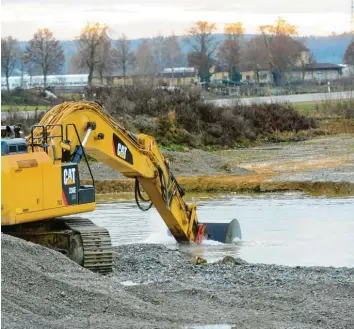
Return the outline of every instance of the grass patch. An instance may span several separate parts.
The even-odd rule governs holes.
[[[4,112],[15,111],[36,111],[34,110],[42,111],[49,110],[51,107],[52,106],[44,105],[5,105],[2,104],[1,106],[1,110]]]
[[[322,135],[348,134],[353,134],[354,132],[354,120],[352,119],[338,118],[324,118],[318,120],[319,130],[320,131]]]
[[[82,94],[78,93],[70,93],[67,92],[63,93],[58,93],[57,96],[61,98],[64,101],[79,101],[83,100]]]
[[[261,188],[262,192],[275,192],[296,191],[300,191],[312,196],[317,196],[336,197],[341,196],[341,197],[354,195],[354,184],[345,182],[267,182],[263,184],[262,183]]]
[[[322,105],[318,102],[306,102],[302,103],[296,103],[292,104],[292,106],[295,110],[301,114],[309,116],[313,116],[319,113],[321,106]]]
[[[347,110],[348,111],[354,111],[354,99],[348,99],[346,100],[332,100],[316,101],[310,102],[296,103],[289,105],[291,107],[296,110],[300,114],[305,115],[310,117],[314,117],[333,116],[343,115],[343,111]]]

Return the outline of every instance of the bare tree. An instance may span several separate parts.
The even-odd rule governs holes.
[[[304,56],[300,55],[299,58],[299,63],[301,67],[302,82],[303,81],[305,80],[307,68],[309,64],[315,64],[316,62],[316,60],[314,55],[311,51],[311,54],[308,50]],[[303,44],[303,41],[300,43]]]
[[[122,34],[120,38],[117,40],[116,45],[116,49],[114,49],[113,55],[114,63],[117,65],[118,69],[122,70],[123,76],[123,82],[125,86],[125,81],[127,73],[128,70],[133,66],[135,61],[135,57],[134,52],[131,51],[131,45],[125,34]]]
[[[37,65],[41,67],[44,83],[44,88],[46,88],[46,83],[47,75],[60,72],[64,63],[64,52],[58,40],[55,39],[52,32],[48,29],[39,29],[34,35],[29,44],[26,48],[25,54],[28,62],[35,66]]]
[[[111,41],[108,37],[99,44],[97,54],[96,56],[97,60],[97,72],[99,73],[101,84],[103,84],[103,78],[104,74],[112,71],[113,67],[113,51],[111,45]]]
[[[1,40],[1,69],[2,73],[6,78],[7,91],[9,92],[9,77],[10,77],[17,62],[21,55],[19,54],[21,53],[18,40],[15,39],[10,36],[9,37],[3,38]]]
[[[255,73],[257,82],[259,83],[259,73],[261,69],[268,69],[269,65],[268,57],[268,53],[267,49],[262,41],[259,37],[254,37],[248,41],[244,50],[243,55],[243,63],[245,63],[247,70],[251,70]]]
[[[224,40],[220,47],[218,48],[217,57],[219,62],[223,67],[227,68],[230,77],[231,77],[233,68],[237,68],[239,66],[240,60],[240,56],[241,48],[239,44],[234,40],[226,39],[228,40]]]
[[[139,46],[136,55],[136,62],[135,69],[137,74],[142,75],[152,75],[156,73],[157,67],[156,69],[156,64],[152,51],[151,47],[148,41],[147,40],[143,40]]]
[[[221,65],[227,67],[230,77],[232,76],[232,72],[233,68],[237,68],[241,60],[241,41],[244,31],[243,25],[240,21],[239,23],[226,24],[224,31],[226,38],[218,49],[217,57]]]
[[[20,84],[22,89],[24,86],[24,76],[26,72],[25,59],[24,53],[22,52],[19,56],[18,62],[17,66],[20,72],[21,76],[21,82]]]
[[[161,73],[164,68],[168,67],[173,68],[179,65],[182,61],[183,56],[181,50],[178,38],[173,34],[167,37],[158,36],[153,39],[153,50],[158,72]]]
[[[23,63],[25,72],[29,75],[30,79],[29,85],[31,86],[32,84],[32,79],[34,75],[41,74],[41,70],[40,66],[29,59],[26,53],[24,53],[23,58]]]
[[[294,65],[300,54],[299,50],[299,46],[290,36],[298,34],[296,27],[287,23],[285,20],[279,17],[274,25],[270,25],[260,26],[260,30],[262,35],[262,39],[268,52],[268,56],[269,66],[272,73],[275,84],[279,85],[281,81],[282,73],[285,70]]]
[[[181,65],[183,60],[183,53],[182,53],[180,44],[177,36],[173,34],[170,36],[166,37],[164,41],[163,56],[165,58],[165,62],[167,67],[173,68],[177,67]]]
[[[67,70],[69,74],[78,74],[83,72],[82,68],[81,70],[80,67],[79,55],[80,54],[76,53],[72,55],[71,55],[68,62],[68,66]]]
[[[348,46],[345,52],[344,59],[345,63],[350,65],[354,65],[354,41],[352,41]]]
[[[209,60],[211,56],[215,51],[217,47],[217,43],[213,34],[216,30],[216,24],[203,21],[198,21],[187,31],[188,35],[185,41],[190,44],[193,49],[193,53],[187,57],[194,60],[190,61],[189,59],[189,63],[193,63],[198,70],[200,74],[204,75],[209,73]],[[197,65],[199,60],[199,65]]]
[[[210,60],[207,56],[207,55],[200,52],[192,52],[188,53],[188,63],[190,67],[193,67],[197,69],[199,75],[207,75],[209,72],[209,64]]]
[[[158,73],[161,73],[164,68],[166,68],[166,59],[164,55],[165,42],[165,38],[162,36],[157,36],[152,39],[152,42],[153,54],[156,62],[156,66]]]
[[[88,85],[91,86],[94,71],[98,68],[99,61],[98,56],[100,45],[105,42],[108,38],[107,34],[108,26],[102,26],[98,23],[93,24],[88,24],[82,29],[80,36],[76,39],[79,47],[78,54],[78,65],[81,70],[88,70]]]

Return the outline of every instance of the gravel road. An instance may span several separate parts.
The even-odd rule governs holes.
[[[205,101],[213,104],[217,106],[231,106],[239,103],[245,105],[259,104],[284,103],[291,103],[314,102],[321,102],[331,100],[350,99],[354,96],[354,91],[344,91],[342,92],[318,93],[307,94],[291,95],[270,96],[262,97],[236,98],[234,99],[221,99],[211,100]]]
[[[61,328],[187,328],[193,325],[228,324],[238,328],[287,328],[313,328],[350,329],[354,327],[354,268],[288,267],[271,265],[253,264],[236,265],[231,262],[195,265],[190,255],[158,245],[128,245],[114,248],[114,272],[108,276],[101,276],[81,268],[62,255],[48,249],[2,234],[2,328],[50,329]]]

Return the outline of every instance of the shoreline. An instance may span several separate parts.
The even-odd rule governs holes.
[[[285,182],[278,182],[261,180],[259,176],[255,175],[247,180],[243,180],[238,177],[194,177],[177,177],[177,179],[186,193],[208,193],[212,194],[239,193],[262,193],[285,192],[302,192],[309,195],[316,196],[325,196],[329,197],[346,196],[354,196],[354,184],[349,182]],[[133,187],[134,181],[127,179],[114,180],[95,181],[96,194],[100,196],[108,195],[121,197],[124,194],[129,194],[133,197]],[[90,181],[83,181],[83,184],[90,184]]]

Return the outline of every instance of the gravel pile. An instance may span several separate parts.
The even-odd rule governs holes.
[[[231,263],[219,263],[195,265],[191,256],[178,250],[171,250],[159,245],[127,245],[114,248],[114,272],[108,276],[100,276],[81,268],[62,255],[48,249],[20,240],[2,234],[2,328],[183,328],[195,324],[229,324],[239,328],[322,328],[341,329],[354,327],[354,269],[343,268],[301,267],[289,267],[255,264],[236,265]]]
[[[230,174],[235,175],[247,175],[254,172],[237,166],[227,164],[229,163],[227,158],[199,150],[194,149],[187,152],[164,151],[163,153],[165,157],[169,159],[172,171],[177,176],[186,176],[215,175],[221,174],[224,175]],[[100,162],[92,162],[90,165],[94,178],[98,180],[104,180],[124,178],[122,174]],[[80,164],[80,179],[90,179],[90,175],[85,162],[83,160]]]
[[[343,166],[335,168],[323,168],[310,170],[302,172],[294,173],[285,175],[281,175],[277,176],[272,179],[273,181],[288,182],[325,182],[346,183],[350,183],[354,184],[354,165],[352,166]]]

